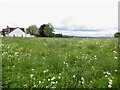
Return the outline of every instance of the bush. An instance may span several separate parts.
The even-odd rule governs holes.
[[[116,32],[114,35],[115,39],[117,37],[120,37],[120,32]]]

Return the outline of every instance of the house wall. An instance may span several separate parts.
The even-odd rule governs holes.
[[[26,37],[30,37],[30,34],[26,34]]]
[[[25,37],[25,34],[21,29],[17,28],[16,29],[12,31],[12,32],[7,35],[13,37],[15,36],[16,37]]]
[[[3,35],[0,35],[0,37],[3,37]]]

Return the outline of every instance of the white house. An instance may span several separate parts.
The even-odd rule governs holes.
[[[17,28],[12,28],[7,26],[7,28],[2,30],[2,35],[4,36],[17,37],[31,37],[31,35],[30,34],[26,34],[25,31],[25,29],[23,28],[15,27]]]
[[[18,27],[12,31],[8,34],[8,36],[15,37],[25,37],[26,35],[24,31],[23,31]]]

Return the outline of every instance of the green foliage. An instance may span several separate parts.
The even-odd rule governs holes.
[[[114,37],[120,37],[120,32],[116,32],[114,35]]]
[[[50,23],[46,24],[44,24],[40,26],[39,31],[39,37],[62,37],[62,34],[56,34],[52,32],[54,32],[54,28],[52,24]]]
[[[62,37],[62,34],[55,34],[55,37]]]
[[[12,37],[14,38],[7,37],[4,37],[3,36],[1,45],[2,47],[2,79],[2,84],[3,88],[96,88],[117,88],[118,86],[118,72],[119,74],[118,67],[118,49],[117,51],[118,44],[115,44],[119,41],[115,38],[23,38]]]
[[[48,23],[48,25],[47,23],[44,31],[44,34],[48,37],[54,36],[53,35],[54,30],[52,24]]]
[[[38,29],[36,25],[33,25],[29,26],[26,30],[27,33],[33,35],[38,35]]]
[[[61,36],[64,38],[73,38],[73,36],[63,35]]]

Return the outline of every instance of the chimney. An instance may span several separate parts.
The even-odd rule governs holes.
[[[8,25],[6,29],[7,29],[7,32],[10,32],[10,29]]]
[[[9,28],[9,26],[6,27]]]

